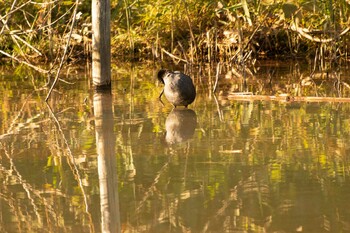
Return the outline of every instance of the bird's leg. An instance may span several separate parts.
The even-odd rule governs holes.
[[[162,96],[164,92],[164,87],[158,98],[161,99]]]
[[[161,99],[161,97],[164,91],[164,89],[163,89],[158,98],[162,105],[164,106],[164,104]]]

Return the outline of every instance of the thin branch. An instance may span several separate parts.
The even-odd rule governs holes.
[[[162,48],[161,50],[167,54],[171,57],[175,59],[177,59],[184,62],[189,63],[188,61],[178,57],[174,55]]]
[[[22,63],[42,73],[48,73],[50,72],[34,65],[29,63],[30,62],[23,61],[18,58],[11,55],[1,50],[0,49],[0,53],[12,59],[18,61],[16,62]]]
[[[1,20],[3,24],[3,26],[0,32],[1,35],[4,30],[6,26],[7,28],[7,21],[9,20],[9,16],[11,15],[7,15],[7,19],[6,20],[2,18],[1,19]],[[11,10],[9,11],[12,11],[15,6],[17,0],[14,0],[11,6]]]
[[[337,39],[341,36],[347,33],[350,29],[350,27],[348,27],[345,29],[340,33],[334,37],[332,38],[321,38],[313,36],[307,33],[305,29],[300,27],[296,24],[293,22],[291,26],[291,30],[292,30],[298,33],[305,38],[311,41],[316,42],[324,43],[331,42]]]
[[[76,0],[75,7],[74,9],[72,21],[70,29],[69,36],[68,36],[65,48],[63,56],[61,58],[60,64],[58,69],[56,75],[55,79],[45,99],[46,103],[47,102],[51,94],[51,93],[59,78],[59,75],[64,63],[65,59],[66,59],[66,55],[68,51],[68,47],[69,47],[72,34],[76,19],[76,15],[77,13],[79,0]]]
[[[33,50],[41,56],[42,56],[42,53],[37,49],[31,45],[26,41],[17,35],[14,35],[11,33],[9,34],[14,36],[12,37],[14,37],[19,40]]]

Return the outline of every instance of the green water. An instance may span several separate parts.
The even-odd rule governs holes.
[[[319,78],[311,85],[298,86],[300,75],[293,65],[279,66],[261,66],[254,77],[250,77],[245,86],[238,78],[230,78],[228,70],[223,69],[215,96],[212,91],[215,80],[215,68],[194,69],[193,77],[198,91],[197,100],[187,109],[173,109],[163,96],[164,107],[157,98],[162,88],[155,78],[156,69],[151,66],[141,64],[113,69],[113,85],[112,94],[97,94],[93,92],[88,73],[72,72],[61,77],[71,83],[59,82],[47,105],[44,101],[49,88],[45,87],[46,77],[28,72],[18,74],[3,68],[0,78],[0,232],[281,232],[350,232],[350,187],[349,174],[350,104],[326,102],[314,103],[300,102],[236,101],[229,98],[227,93],[235,91],[251,91],[257,93],[273,95],[286,92],[312,95],[347,96],[349,91],[344,83],[343,88],[335,88],[336,78]],[[338,73],[342,82],[347,83],[345,73]],[[319,88],[315,94],[315,84]]]

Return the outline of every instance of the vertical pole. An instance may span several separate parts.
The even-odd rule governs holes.
[[[103,89],[111,87],[111,61],[110,28],[110,0],[92,0],[92,75],[93,83],[96,89]]]

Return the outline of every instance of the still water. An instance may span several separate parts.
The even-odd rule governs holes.
[[[279,93],[325,96],[349,96],[348,79],[343,71],[308,78],[311,69],[297,67],[293,64],[265,64],[260,66],[244,85],[240,79],[233,76],[236,71],[226,68],[221,69],[215,96],[212,91],[216,78],[216,67],[211,69],[206,67],[191,71],[198,91],[197,100],[187,109],[173,109],[163,96],[164,106],[157,99],[162,88],[155,78],[157,69],[150,65],[127,65],[113,69],[113,94],[93,92],[88,72],[75,69],[68,70],[61,78],[68,82],[60,82],[47,104],[43,102],[49,89],[45,85],[46,77],[28,71],[1,69],[0,81],[0,232],[285,232],[350,232],[350,185],[349,176],[350,160],[350,104],[331,102],[259,101],[238,101],[230,98],[229,93],[246,91],[262,94],[275,95]]]

